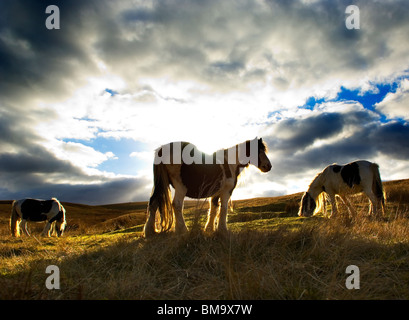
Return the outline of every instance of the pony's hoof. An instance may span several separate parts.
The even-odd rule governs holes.
[[[175,230],[175,234],[180,235],[186,234],[188,231],[186,226],[182,226],[184,227],[176,228]]]
[[[143,237],[148,239],[149,238],[155,237],[153,236],[157,233],[153,230],[147,229],[144,229],[143,233]]]

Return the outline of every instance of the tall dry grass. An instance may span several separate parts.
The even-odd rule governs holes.
[[[109,219],[104,225],[106,229],[83,234],[74,232],[61,239],[38,239],[28,238],[14,239],[2,235],[0,249],[0,298],[5,299],[249,299],[409,299],[409,226],[408,213],[403,205],[406,200],[388,200],[386,218],[377,220],[367,218],[368,204],[366,198],[356,197],[354,201],[359,215],[354,219],[348,219],[344,208],[340,205],[341,214],[337,218],[329,219],[319,216],[308,218],[299,218],[293,212],[295,208],[294,197],[290,197],[287,202],[284,198],[247,201],[238,203],[229,223],[231,231],[228,236],[202,233],[206,209],[201,205],[186,209],[190,232],[179,237],[171,233],[158,235],[151,240],[146,240],[133,229],[117,229],[127,223],[126,217]],[[46,290],[44,283],[47,276],[44,270],[49,263],[59,266],[61,274],[61,290]],[[346,269],[350,265],[357,265],[360,271],[360,290],[350,290],[345,287]],[[399,193],[399,189],[386,188],[386,193]]]
[[[126,237],[115,240],[112,245],[88,251],[76,252],[59,259],[52,256],[32,264],[29,269],[10,277],[11,282],[0,280],[1,291],[1,298],[56,299],[287,299],[409,299],[409,260],[408,229],[406,220],[394,220],[392,224],[375,222],[343,226],[341,221],[320,221],[316,219],[293,232],[283,227],[273,231],[249,231],[233,232],[227,237],[215,234],[209,235],[199,231],[192,231],[180,237],[170,234],[160,235],[149,241],[136,237]],[[44,271],[47,264],[57,264],[61,271],[61,289],[53,291],[44,288]],[[356,265],[360,268],[361,289],[349,290],[344,286],[347,276],[345,272],[348,265]]]

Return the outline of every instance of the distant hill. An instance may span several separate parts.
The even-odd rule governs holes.
[[[100,228],[104,230],[126,228],[143,224],[146,218],[147,201],[100,205],[88,205],[62,202],[67,211],[68,230],[83,232],[88,228]],[[237,200],[233,201],[233,213],[229,217],[229,222],[235,221],[239,218],[233,214],[239,215],[250,212],[255,213],[270,213],[271,216],[294,216],[298,213],[298,208],[303,192],[299,193],[275,197],[265,197]],[[383,183],[388,203],[398,203],[401,207],[409,204],[409,179],[404,179],[400,180],[388,181]],[[204,221],[208,205],[207,200],[203,199],[199,200],[185,200],[185,211],[188,213],[192,210],[200,211],[204,216],[200,219]],[[8,222],[12,200],[4,200],[0,202],[0,231],[6,226],[8,227]]]

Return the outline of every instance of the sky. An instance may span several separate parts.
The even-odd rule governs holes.
[[[344,164],[359,158],[379,163],[382,180],[409,179],[409,4],[407,0],[370,1],[316,0],[118,0],[55,0],[51,1],[1,0],[0,5],[0,199],[43,198],[56,197],[62,201],[90,204],[101,204],[148,200],[152,189],[152,169],[154,149],[173,141],[189,141],[205,152],[213,152],[260,136],[267,143],[273,170],[265,174],[251,167],[233,194],[234,199],[281,195],[305,191],[316,174],[332,163]],[[59,8],[59,29],[49,29],[45,23],[55,12],[45,13],[50,4]],[[359,29],[348,29],[346,22],[352,16],[345,10],[352,3],[360,10],[354,11],[355,25],[359,20]],[[50,21],[56,26],[56,19]]]

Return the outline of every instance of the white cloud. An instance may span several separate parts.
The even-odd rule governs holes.
[[[80,168],[91,176],[96,174],[99,172],[96,169],[99,165],[108,160],[117,159],[117,157],[111,152],[107,152],[103,153],[98,151],[93,148],[80,143],[74,142],[66,142],[58,140],[55,140],[51,142],[46,144],[45,143],[45,147],[57,158],[63,161],[68,161],[73,165]],[[75,177],[76,179],[79,177]]]
[[[153,160],[152,161],[154,154],[153,152],[143,151],[136,151],[129,154],[129,157],[131,157],[139,159],[146,161],[148,161],[152,162]]]
[[[400,118],[404,119],[409,120],[409,79],[403,79],[395,93],[388,93],[384,99],[379,103],[375,105],[376,109],[383,113],[389,118]]]

